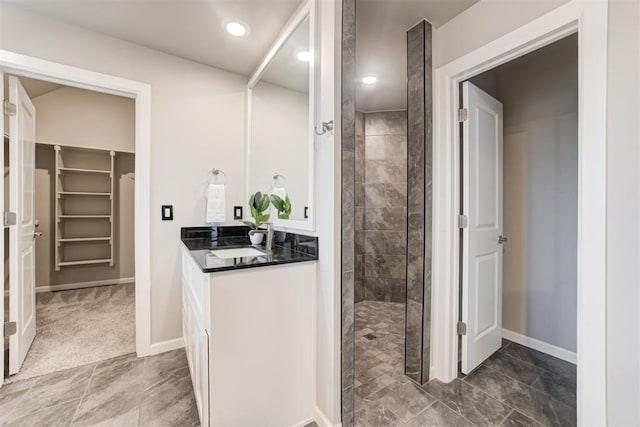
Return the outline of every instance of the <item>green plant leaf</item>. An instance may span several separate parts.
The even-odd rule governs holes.
[[[287,195],[285,200],[284,207],[284,212],[288,215],[286,216],[290,215],[292,209],[292,205],[288,195]]]
[[[248,221],[240,221],[248,227],[254,230],[258,229],[258,224],[257,226],[254,222]]]
[[[270,201],[269,197],[262,197],[259,202],[259,204],[258,208],[260,211],[264,211],[268,209],[270,202]]]
[[[268,209],[270,203],[270,199],[269,195],[265,195],[260,192],[256,192],[250,197],[249,202],[251,214],[255,222],[251,223],[256,227],[253,229],[257,229],[259,227],[269,219],[269,214],[264,215],[264,211]]]
[[[285,202],[283,199],[276,195],[271,195],[271,202],[278,212],[281,212],[285,210]]]

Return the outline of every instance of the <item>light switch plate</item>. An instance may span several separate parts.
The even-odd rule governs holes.
[[[168,221],[173,220],[173,206],[171,205],[162,205],[161,209],[162,215],[162,217],[161,215],[163,221]]]
[[[234,206],[234,220],[239,220],[243,219],[243,207],[241,206]]]

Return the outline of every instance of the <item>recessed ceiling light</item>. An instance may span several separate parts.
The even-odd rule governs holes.
[[[372,75],[369,75],[362,78],[362,83],[366,84],[367,85],[373,85],[377,80],[377,78],[376,77]]]
[[[228,33],[233,36],[237,37],[241,37],[247,34],[249,28],[244,24],[236,20],[230,20],[225,23],[225,28]]]
[[[296,55],[297,59],[303,62],[310,62],[311,58],[311,55],[309,51],[299,51]]]

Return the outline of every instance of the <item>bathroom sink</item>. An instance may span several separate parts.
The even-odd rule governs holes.
[[[211,253],[215,256],[221,259],[239,258],[248,257],[252,257],[263,256],[267,254],[260,250],[250,247],[245,248],[238,248],[224,249],[212,250]]]

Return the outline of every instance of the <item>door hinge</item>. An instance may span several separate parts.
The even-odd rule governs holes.
[[[457,334],[460,335],[466,335],[467,333],[467,326],[465,322],[459,321],[457,324]]]
[[[15,116],[17,110],[16,105],[12,103],[8,100],[4,100],[3,105],[3,107],[4,115],[9,116]]]
[[[459,215],[458,218],[458,227],[461,229],[467,228],[468,226],[468,217],[465,215]]]
[[[16,213],[12,212],[6,212],[6,210],[3,214],[3,225],[6,226],[10,226],[15,225],[17,221],[16,217]]]
[[[458,121],[461,122],[465,122],[468,118],[468,109],[464,108],[462,108],[458,110]]]
[[[7,338],[11,336],[12,335],[16,334],[17,330],[17,326],[16,322],[5,322],[4,325],[4,337]]]

